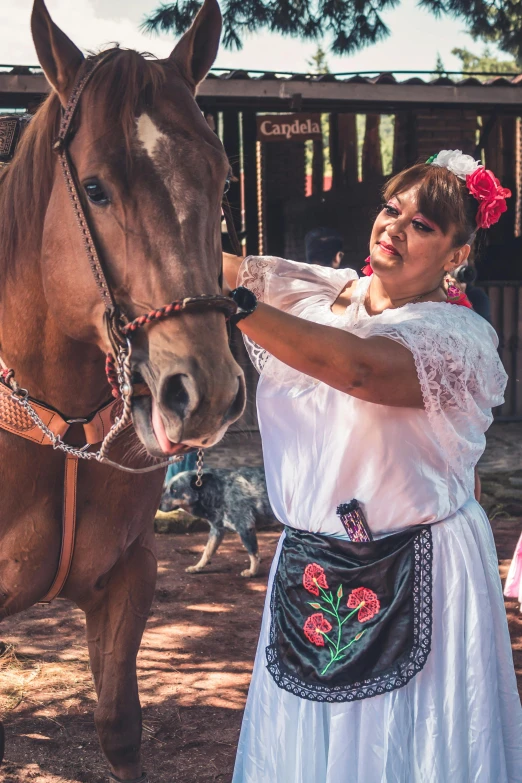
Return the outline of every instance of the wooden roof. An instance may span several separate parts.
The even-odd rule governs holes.
[[[498,111],[511,114],[522,114],[522,74],[514,77],[496,76],[484,82],[473,76],[455,79],[444,75],[426,79],[415,76],[398,80],[393,73],[383,73],[371,76],[362,74],[313,76],[300,74],[285,74],[236,71],[213,71],[199,87],[198,100],[208,107],[243,109],[255,109],[261,111],[293,111],[302,109],[320,111],[347,111],[389,113],[402,109],[431,108],[473,108],[480,112]],[[23,107],[29,99],[45,94],[49,89],[41,69],[29,66],[0,66],[0,107]]]

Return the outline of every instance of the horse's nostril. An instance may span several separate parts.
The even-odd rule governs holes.
[[[185,382],[186,376],[182,374],[175,374],[170,377],[166,383],[164,393],[164,404],[177,415],[180,419],[184,418],[190,399]]]
[[[223,420],[224,423],[237,420],[242,413],[246,402],[246,393],[245,384],[243,376],[238,376],[238,384],[239,386],[237,394],[233,402],[226,413]]]

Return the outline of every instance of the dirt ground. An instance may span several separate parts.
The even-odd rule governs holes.
[[[138,671],[144,718],[143,757],[152,783],[228,783],[231,779],[235,749],[255,651],[270,562],[279,534],[272,530],[259,532],[262,569],[258,579],[244,580],[238,575],[249,561],[236,535],[228,534],[212,566],[205,574],[187,575],[184,569],[195,562],[207,538],[206,533],[158,537],[159,573],[156,598],[139,657]],[[6,760],[0,768],[1,783],[105,783],[107,776],[92,719],[95,700],[84,639],[83,614],[68,602],[59,600],[49,608],[36,607],[1,624],[1,638],[6,648],[0,662],[0,712],[6,713]]]
[[[210,569],[203,574],[187,575],[184,568],[195,563],[207,539],[206,533],[158,535],[159,575],[156,597],[140,654],[138,671],[144,716],[143,757],[151,783],[230,783],[241,718],[253,663],[270,562],[280,532],[274,529],[259,532],[262,568],[258,579],[244,580],[239,575],[248,560],[237,536],[229,533]],[[0,711],[6,723],[6,761],[0,768],[1,783],[106,783],[106,767],[99,748],[92,717],[95,702],[84,638],[83,615],[69,603],[58,600],[49,608],[37,607],[0,625]],[[501,575],[504,579],[522,524],[522,519],[499,516],[493,522]],[[228,448],[214,450],[209,464],[261,464],[258,436],[247,436]],[[519,687],[522,696],[522,618],[516,601],[506,601]],[[489,460],[506,453],[503,441],[497,450],[489,451]],[[517,440],[512,462],[518,466],[522,461]]]
[[[188,575],[183,572],[203,546],[207,535],[158,536],[160,570],[156,598],[139,659],[139,678],[144,714],[143,758],[152,783],[230,783],[241,718],[253,662],[271,555],[275,548],[278,532],[269,530],[259,534],[263,565],[260,578],[243,581],[238,574],[248,561],[236,535],[228,535],[211,569],[206,574]],[[105,783],[107,778],[92,719],[94,696],[85,645],[83,615],[68,602],[58,601],[49,608],[37,607],[2,624],[1,637],[5,646],[0,663],[0,709],[6,713],[6,761],[0,769],[1,783]],[[493,522],[503,577],[522,525],[522,520],[502,519]],[[522,695],[522,619],[515,601],[506,601],[520,691]]]

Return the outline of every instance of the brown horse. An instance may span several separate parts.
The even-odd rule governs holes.
[[[221,17],[216,0],[206,0],[193,25],[165,61],[153,61],[133,51],[115,50],[93,76],[82,96],[70,152],[85,209],[117,303],[129,319],[183,296],[218,294],[221,263],[220,227],[222,191],[230,167],[220,142],[207,126],[194,98],[196,87],[213,63],[219,44]],[[26,130],[13,161],[0,177],[0,354],[30,395],[57,409],[65,419],[80,418],[100,408],[111,396],[104,369],[104,355],[111,347],[100,300],[71,203],[52,145],[84,55],[53,22],[42,0],[34,0],[32,31],[38,57],[53,90]],[[160,497],[165,471],[133,476],[90,460],[79,464],[76,543],[71,571],[61,594],[85,611],[89,652],[98,698],[94,718],[102,747],[116,780],[145,780],[140,760],[141,714],[136,675],[136,659],[157,579],[152,522]],[[151,392],[133,400],[133,427],[117,440],[110,458],[139,466],[147,455],[158,457],[214,444],[243,411],[245,394],[242,374],[229,351],[224,313],[209,310],[182,314],[143,329],[133,340],[132,365],[135,378]],[[64,455],[0,429],[2,477],[0,492],[0,619],[18,613],[42,599],[53,580],[59,559],[64,468]],[[73,424],[68,434],[71,443],[84,444]]]

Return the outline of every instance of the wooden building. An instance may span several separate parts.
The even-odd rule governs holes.
[[[313,77],[296,74],[212,71],[199,89],[198,102],[221,137],[237,178],[229,193],[238,230],[243,232],[245,253],[268,253],[304,261],[304,235],[312,228],[323,225],[338,229],[345,238],[345,262],[358,270],[364,263],[370,229],[386,176],[444,149],[459,149],[482,160],[513,193],[506,216],[489,232],[488,243],[476,260],[481,282],[486,286],[492,302],[494,324],[499,334],[501,355],[511,379],[504,406],[496,413],[500,419],[522,418],[522,363],[520,290],[522,286],[522,237],[521,214],[522,184],[522,75],[514,78],[499,77],[483,82],[473,77],[457,80],[444,76],[399,78],[388,72],[370,77],[359,75]],[[47,91],[46,81],[38,68],[0,66],[0,110],[22,110],[38,102]],[[392,136],[390,155],[384,162],[382,126],[385,119]],[[251,406],[242,426],[256,427],[255,412]],[[287,127],[298,121],[294,129],[273,133],[278,120]],[[235,349],[246,367],[240,341],[235,339]],[[269,136],[262,132],[263,119],[273,116],[274,124],[264,126]],[[247,369],[250,388],[255,386],[255,371]],[[320,135],[304,122],[320,122]]]

